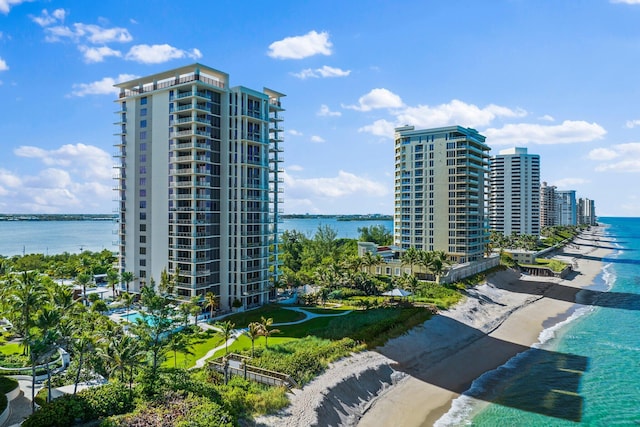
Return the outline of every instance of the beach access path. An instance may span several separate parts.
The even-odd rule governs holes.
[[[297,321],[277,323],[272,324],[273,327],[291,325],[303,323],[317,317],[329,317],[342,316],[351,313],[351,310],[346,310],[342,313],[334,314],[322,314],[309,311],[299,307],[294,307],[282,306],[282,308],[303,313],[306,317]],[[217,347],[210,350],[202,357],[196,361],[194,368],[200,368],[204,367],[208,360],[212,358],[215,353],[226,348],[235,342],[247,329],[234,329],[229,340]],[[220,330],[215,324],[203,323],[199,325],[205,330],[210,329],[215,330],[219,332]]]
[[[484,284],[469,290],[464,301],[374,351],[365,351],[333,363],[328,369],[301,390],[294,390],[290,397],[291,405],[275,416],[260,417],[255,423],[260,426],[292,427],[314,425],[344,425],[364,427],[395,425],[406,427],[434,425],[451,407],[453,401],[469,388],[472,382],[486,372],[495,369],[539,341],[540,332],[565,319],[576,306],[576,297],[580,290],[591,285],[602,268],[601,258],[611,252],[611,247],[600,243],[603,229],[592,227],[591,231],[583,233],[554,256],[572,265],[574,272],[565,279],[528,276],[509,270],[492,274]]]

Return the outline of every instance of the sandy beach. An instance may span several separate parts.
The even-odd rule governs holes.
[[[468,389],[473,381],[484,373],[500,366],[538,341],[543,330],[566,319],[579,301],[589,297],[588,292],[578,295],[580,290],[590,286],[602,268],[601,258],[611,252],[611,247],[600,243],[601,228],[591,228],[553,256],[572,265],[574,271],[565,279],[528,276],[509,270],[492,274],[484,284],[470,290],[464,301],[374,351],[363,352],[337,362],[301,390],[295,390],[291,395],[291,405],[276,416],[262,417],[255,424],[262,426],[351,426],[368,427],[394,425],[410,427],[434,425],[451,407],[452,401]]]

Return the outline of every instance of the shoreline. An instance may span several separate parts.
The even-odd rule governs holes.
[[[464,301],[377,349],[359,353],[334,363],[324,372],[301,390],[295,390],[291,397],[291,404],[279,414],[257,418],[256,425],[267,426],[339,425],[369,427],[384,425],[431,426],[450,410],[454,400],[468,390],[473,382],[483,374],[497,368],[538,342],[543,331],[565,320],[575,311],[577,294],[583,289],[589,288],[602,270],[601,258],[611,252],[613,248],[600,245],[603,227],[596,227],[575,237],[572,243],[557,251],[554,256],[574,266],[574,272],[566,279],[525,276],[510,270],[493,273],[485,283],[468,290]]]

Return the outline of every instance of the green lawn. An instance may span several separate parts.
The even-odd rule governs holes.
[[[370,348],[383,344],[386,339],[400,334],[410,328],[427,320],[431,315],[428,310],[420,308],[401,309],[397,308],[352,311],[348,315],[319,317],[294,325],[279,326],[274,328],[281,331],[268,338],[269,347],[276,346],[310,336],[324,339],[337,340],[344,338],[350,338],[358,342],[366,343]],[[243,335],[228,348],[229,353],[235,353],[250,352],[251,342],[249,338]],[[265,347],[265,337],[259,337],[255,342],[255,350]],[[214,358],[225,356],[225,350],[223,349],[215,353]],[[339,310],[329,310],[335,313],[343,313]]]
[[[195,339],[191,343],[190,349],[193,355],[186,355],[178,352],[175,363],[179,368],[189,368],[195,366],[195,362],[202,357],[204,357],[208,351],[224,343],[223,337],[219,334],[212,331],[207,331],[202,333]],[[174,367],[174,354],[172,350],[166,353],[166,359],[162,366],[166,367]]]
[[[315,307],[302,307],[303,309],[312,313],[319,314],[341,314],[345,311],[354,309],[352,307],[345,305],[341,305],[338,307],[327,308],[325,307],[321,308]]]
[[[3,355],[18,354],[22,354],[23,350],[23,346],[19,343],[5,343],[1,345],[0,346],[0,353],[5,354]]]
[[[230,321],[234,323],[236,328],[242,328],[247,327],[249,323],[253,322],[260,321],[261,317],[272,318],[274,323],[284,323],[296,321],[304,319],[306,314],[295,311],[285,309],[278,305],[270,304],[265,306],[252,310],[227,316],[222,321]]]

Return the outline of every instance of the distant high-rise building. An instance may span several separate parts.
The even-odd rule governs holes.
[[[586,198],[578,198],[578,218],[577,220],[578,224],[593,225],[597,225],[597,221],[595,211],[595,203],[593,200]]]
[[[575,190],[568,190],[562,191],[556,190],[555,193],[555,211],[557,220],[555,225],[577,225],[577,207]]]
[[[439,250],[445,251],[454,260],[459,263],[471,262],[483,258],[488,236],[485,220],[485,187],[488,170],[489,147],[485,143],[485,137],[473,129],[456,126],[422,130],[417,130],[412,126],[395,128],[395,189],[394,238],[395,244],[405,249],[412,247],[426,251]]]
[[[266,88],[260,91],[240,86],[229,87],[229,75],[198,63],[118,84],[119,92],[117,119],[118,196],[119,210],[119,256],[120,272],[132,272],[137,279],[132,285],[132,291],[138,292],[141,285],[149,285],[152,278],[158,283],[164,270],[177,279],[174,290],[179,297],[201,296],[210,291],[219,296],[221,309],[227,309],[239,301],[245,308],[268,302],[272,279],[277,280],[278,271],[279,195],[282,189],[281,165],[282,121],[281,93]]]
[[[543,182],[540,188],[540,222],[541,228],[553,226],[557,224],[556,205],[556,194],[555,196],[556,186],[548,186],[546,182]]]
[[[490,161],[489,223],[490,229],[507,235],[514,233],[524,235],[540,235],[540,156],[533,154],[528,154],[526,148],[512,148],[500,151],[498,155],[493,156]]]

